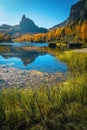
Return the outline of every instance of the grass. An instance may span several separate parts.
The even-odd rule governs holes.
[[[63,51],[65,52],[61,53],[58,55],[56,56],[58,57],[62,60],[67,63],[69,67],[69,71],[74,73],[78,72],[79,73],[84,73],[85,72],[86,74],[87,70],[87,53],[78,53],[71,51]]]
[[[4,89],[0,90],[0,130],[86,130],[87,128],[87,54],[70,52],[64,52],[61,54],[57,56],[69,65],[69,70],[71,77],[68,77],[67,81],[62,83],[58,86],[49,87],[47,86],[43,86],[37,89],[26,88],[26,89],[20,88],[22,89],[12,88]]]

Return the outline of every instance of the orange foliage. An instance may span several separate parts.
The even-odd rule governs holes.
[[[20,37],[15,39],[15,41],[26,42],[51,42],[60,41],[65,39],[66,43],[67,42],[69,41],[67,40],[74,39],[80,42],[83,41],[87,41],[87,22],[82,23],[84,24],[80,24],[76,23],[78,24],[74,24],[64,27],[58,28],[50,30],[48,33],[44,33],[32,34],[27,34],[23,35]]]
[[[0,33],[0,42],[2,42],[7,41],[5,42],[11,41],[11,38],[9,34]]]
[[[81,32],[82,40],[86,42],[87,42],[87,22],[84,22],[81,28]]]

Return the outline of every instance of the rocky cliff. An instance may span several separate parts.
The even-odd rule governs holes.
[[[67,22],[69,24],[77,22],[80,23],[85,22],[83,21],[87,20],[87,0],[79,0],[78,2],[71,7],[69,19],[68,17]]]
[[[79,0],[76,4],[72,5],[71,9],[70,10],[70,14],[68,18],[66,19],[67,20],[53,27],[52,26],[52,30],[54,28],[63,27],[70,24],[75,23],[82,23],[87,20],[87,0]]]

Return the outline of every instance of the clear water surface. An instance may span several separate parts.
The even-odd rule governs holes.
[[[22,52],[21,47],[28,46],[40,47],[44,46],[48,46],[47,43],[0,43],[0,47],[6,48],[6,46],[9,50],[9,53],[8,51],[2,52],[0,52],[0,68],[6,67],[7,68],[11,67],[23,70],[38,70],[44,72],[52,73],[61,72],[67,72],[68,68],[66,64],[61,61],[57,59],[52,55],[47,52],[40,52],[32,50],[33,51],[23,51]],[[21,49],[16,49],[19,48]]]

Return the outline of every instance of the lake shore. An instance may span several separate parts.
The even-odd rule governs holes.
[[[79,49],[74,49],[73,52],[82,53],[87,53],[87,48],[83,48]]]
[[[42,72],[35,70],[20,70],[13,68],[0,68],[0,88],[3,87],[38,87],[42,85],[55,85],[65,80],[65,74],[61,73],[52,73]]]

